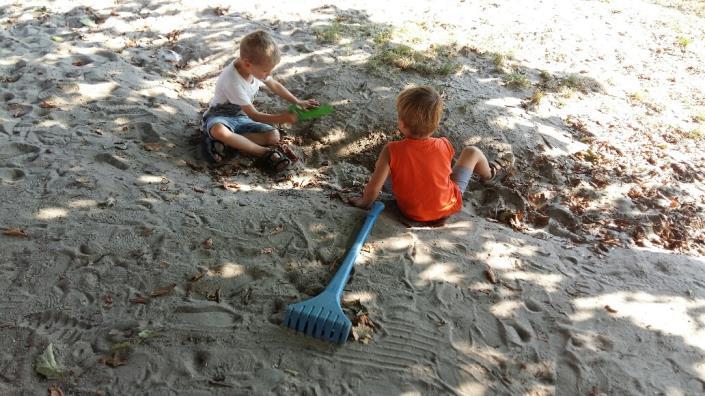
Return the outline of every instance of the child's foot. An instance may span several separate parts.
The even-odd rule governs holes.
[[[258,158],[255,162],[261,168],[269,173],[275,174],[283,171],[287,169],[291,163],[291,161],[282,151],[277,148],[271,148],[264,154]]]

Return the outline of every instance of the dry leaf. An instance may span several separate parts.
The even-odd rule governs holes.
[[[153,290],[150,294],[151,297],[157,297],[162,296],[168,294],[175,288],[176,284],[172,283],[170,285]]]
[[[220,287],[213,292],[207,294],[207,299],[210,301],[215,301],[216,303],[220,303],[221,298],[221,294]]]
[[[141,296],[137,296],[130,301],[134,304],[146,304],[147,300],[143,297]]]
[[[57,106],[57,105],[50,101],[46,100],[44,101],[43,101],[38,105],[42,108],[47,109],[56,108]]]
[[[353,321],[353,324],[357,326],[365,326],[369,327],[373,329],[376,329],[377,327],[374,323],[369,317],[368,314],[360,314],[355,317]]]
[[[272,254],[274,252],[274,248],[271,247],[261,248],[261,254]]]
[[[31,111],[31,106],[25,106],[21,104],[17,103],[13,104],[8,105],[8,109],[14,118],[17,118],[23,116]]]
[[[353,326],[352,331],[353,339],[361,342],[365,344],[369,344],[369,341],[373,339],[374,331],[371,327],[360,325],[362,326]]]
[[[213,246],[213,240],[210,238],[207,239],[202,242],[204,249],[211,249]]]
[[[73,62],[72,61],[72,65],[75,66],[80,67],[85,65],[89,63],[88,61],[81,59],[80,59]]]
[[[162,146],[160,143],[145,143],[144,142],[143,147],[146,151],[157,151],[161,150]]]
[[[144,227],[143,227],[141,232],[143,236],[149,236],[153,234],[154,232],[154,228]]]
[[[252,288],[248,286],[248,288],[242,298],[242,301],[243,305],[249,305],[250,302],[252,297]]]
[[[103,301],[104,305],[109,306],[111,306],[113,302],[113,299],[111,295],[107,294],[103,296]]]
[[[275,235],[280,233],[282,232],[284,227],[283,224],[279,224],[272,230],[271,235]]]
[[[48,390],[48,392],[49,396],[64,396],[64,393],[61,388],[60,388],[56,385],[51,385]]]
[[[100,360],[101,363],[113,368],[124,365],[127,361],[126,359],[121,356],[118,352],[114,352],[110,357],[102,357]]]
[[[485,276],[489,282],[493,284],[497,284],[499,282],[496,275],[492,269],[492,268],[487,267],[484,271]]]
[[[604,308],[610,313],[617,313],[617,310],[608,305],[604,305],[606,306]]]
[[[215,7],[214,10],[215,15],[219,16],[223,16],[227,14],[230,7],[223,7],[217,6],[219,7]]]
[[[199,272],[191,277],[190,280],[192,282],[196,282],[200,280],[205,274],[205,272]]]
[[[28,235],[24,230],[16,228],[8,228],[3,231],[3,235],[9,236],[28,237]]]
[[[240,185],[239,184],[234,182],[222,181],[221,185],[220,186],[224,189],[230,191],[239,191],[240,187]]]

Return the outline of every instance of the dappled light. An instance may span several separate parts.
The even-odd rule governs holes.
[[[660,331],[665,334],[682,337],[687,344],[697,347],[705,352],[705,299],[698,299],[670,296],[666,298],[642,292],[619,292],[592,298],[578,298],[575,302],[577,317],[572,319],[576,321],[584,311],[593,312],[605,309],[614,317],[632,321],[637,326],[654,331]],[[697,311],[700,314],[692,314]],[[705,374],[704,370],[701,374]]]
[[[700,394],[705,388],[705,264],[703,260],[703,127],[705,112],[700,80],[705,62],[703,13],[689,1],[547,1],[520,11],[513,2],[451,1],[371,2],[256,2],[249,5],[221,2],[145,0],[127,1],[9,3],[0,8],[0,218],[0,394],[43,393],[55,386],[67,394],[208,394],[238,391],[255,394],[524,395]],[[399,137],[394,98],[404,86],[421,84],[433,85],[444,97],[445,107],[437,136],[448,137],[456,151],[475,144],[491,159],[511,153],[515,170],[501,184],[490,186],[472,181],[463,198],[463,209],[440,227],[409,224],[385,192],[386,207],[363,247],[342,297],[344,313],[354,324],[345,345],[329,345],[285,329],[281,321],[288,305],[320,294],[340,264],[367,212],[346,203],[365,186],[381,147]],[[314,120],[274,126],[294,162],[288,171],[273,176],[260,170],[254,158],[231,152],[223,163],[207,164],[201,154],[200,116],[211,100],[218,75],[236,57],[239,38],[256,28],[268,31],[279,45],[283,61],[272,72],[295,96],[335,106],[335,113]],[[258,110],[278,114],[289,104],[262,88],[253,102]],[[34,360],[44,357],[52,344],[62,380],[47,379]]]
[[[94,200],[90,199],[78,199],[80,200],[75,200],[69,203],[69,207],[77,209],[81,208],[85,208],[96,207],[98,204],[98,202]]]
[[[36,215],[36,218],[42,220],[50,220],[67,217],[68,213],[68,210],[63,208],[49,207],[51,208],[44,208],[39,210]]]
[[[241,265],[228,262],[218,267],[208,271],[207,276],[216,276],[224,278],[231,278],[239,276],[245,273],[245,268]]]
[[[417,286],[422,286],[431,282],[436,281],[454,283],[458,283],[463,277],[462,275],[454,271],[453,266],[446,264],[431,264],[424,270],[419,275],[420,280],[417,282]]]

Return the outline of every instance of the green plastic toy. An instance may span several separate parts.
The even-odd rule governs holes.
[[[299,120],[303,121],[315,119],[329,114],[334,112],[334,107],[329,104],[325,104],[318,107],[313,108],[309,110],[306,110],[301,107],[293,104],[288,107],[289,111],[297,114]]]

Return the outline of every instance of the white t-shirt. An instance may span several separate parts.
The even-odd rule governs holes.
[[[264,82],[253,77],[253,82],[247,82],[240,74],[235,67],[235,61],[225,68],[218,77],[216,84],[214,97],[210,103],[210,107],[220,104],[229,103],[235,104],[240,106],[251,105],[254,98],[260,87],[264,85]],[[265,81],[270,81],[271,77],[269,75]]]

